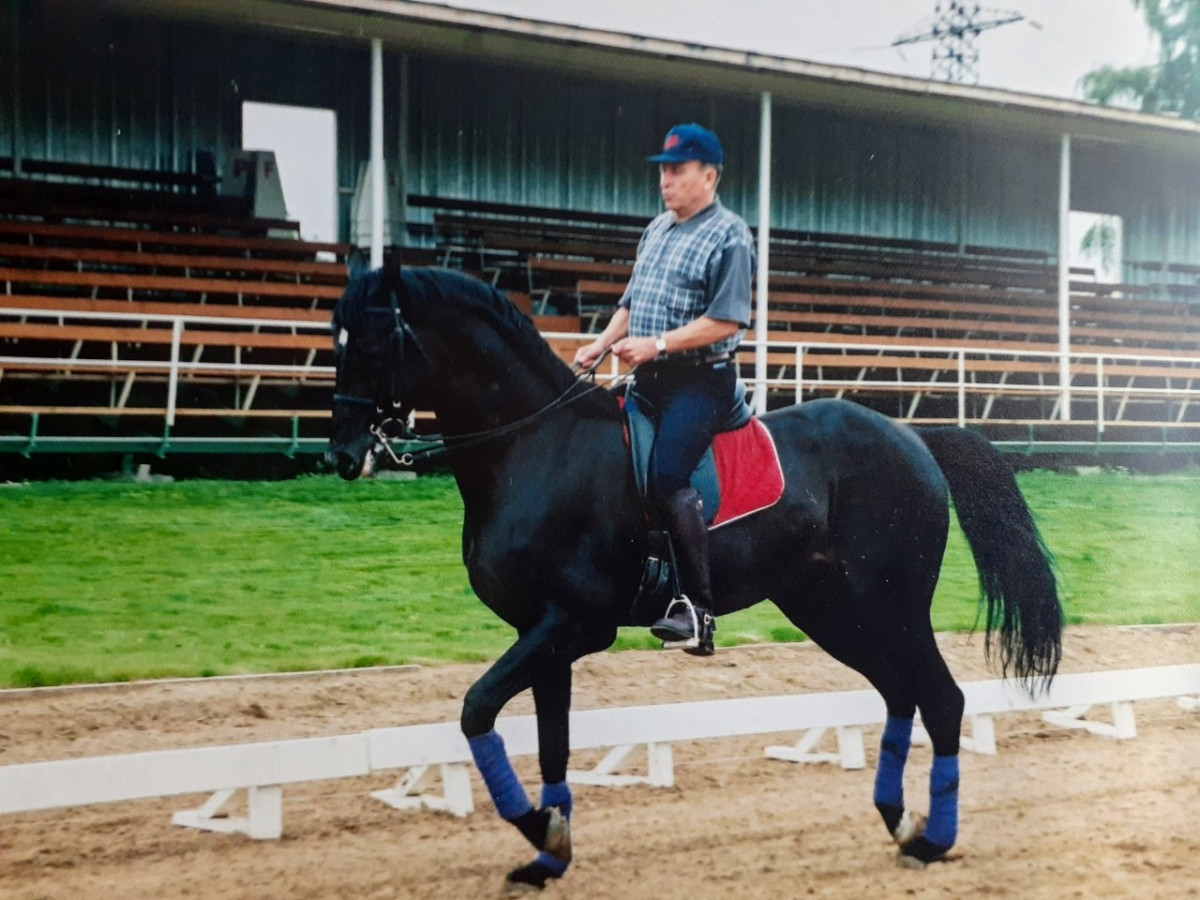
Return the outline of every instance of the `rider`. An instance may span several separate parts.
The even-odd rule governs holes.
[[[647,159],[659,165],[661,194],[666,210],[649,224],[641,238],[631,279],[611,321],[599,337],[579,350],[574,361],[584,367],[594,364],[608,348],[625,364],[635,368],[635,390],[657,408],[659,427],[648,474],[650,500],[671,537],[680,571],[680,580],[695,608],[695,620],[686,605],[674,602],[650,630],[663,641],[678,642],[689,652],[704,656],[714,652],[708,537],[699,493],[690,487],[690,476],[712,440],[713,433],[734,405],[737,377],[733,355],[750,320],[753,246],[747,223],[722,205],[716,193],[725,157],[717,135],[697,124],[680,124],[667,133],[661,153]]]

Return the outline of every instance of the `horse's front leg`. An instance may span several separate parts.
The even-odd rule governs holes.
[[[476,763],[498,813],[517,828],[540,853],[534,863],[510,873],[509,880],[543,887],[547,879],[563,875],[571,858],[569,823],[571,804],[565,778],[569,742],[567,728],[570,699],[570,667],[575,658],[605,645],[559,608],[551,605],[540,622],[520,635],[516,643],[469,689],[464,702],[461,724]],[[533,686],[538,710],[540,752],[544,782],[541,807],[535,809],[511,766],[502,738],[493,727],[500,711],[514,695]]]
[[[570,661],[556,659],[538,667],[532,687],[536,709],[538,733],[539,759],[542,781],[540,809],[553,817],[556,810],[568,827],[574,803],[566,778],[569,755],[569,717],[572,673]],[[565,873],[571,854],[569,827],[557,830],[558,848],[548,846],[540,851],[534,861],[509,873],[506,879],[509,883],[543,888],[550,879],[561,877]]]

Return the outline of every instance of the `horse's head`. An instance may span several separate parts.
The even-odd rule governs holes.
[[[415,339],[401,315],[399,264],[388,263],[381,269],[369,272],[357,251],[351,254],[348,285],[335,308],[332,319],[336,372],[330,443],[325,457],[343,479],[351,480],[373,471],[376,451],[383,432],[392,421],[403,425],[417,403],[413,370],[420,362],[405,358],[412,355]]]

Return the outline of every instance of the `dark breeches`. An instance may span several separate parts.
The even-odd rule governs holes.
[[[714,433],[732,407],[736,386],[736,373],[731,364],[721,364],[719,368],[666,363],[644,367],[637,372],[636,390],[654,405],[659,419],[659,426],[648,474],[651,501],[658,507],[678,491],[688,487],[692,473],[711,442]]]

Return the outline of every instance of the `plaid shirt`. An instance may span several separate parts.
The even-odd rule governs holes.
[[[619,305],[630,310],[629,335],[636,337],[656,336],[685,325],[702,316],[739,323],[743,328],[728,338],[688,354],[733,352],[740,342],[751,317],[751,274],[755,264],[751,235],[746,223],[717,200],[708,208],[682,223],[676,223],[674,213],[668,210],[654,219],[642,234],[632,275]]]

